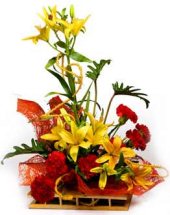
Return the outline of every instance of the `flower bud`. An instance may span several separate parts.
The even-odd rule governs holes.
[[[71,5],[70,8],[70,17],[73,19],[75,16],[74,5]]]

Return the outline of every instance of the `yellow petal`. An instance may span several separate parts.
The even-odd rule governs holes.
[[[32,36],[24,38],[21,40],[32,40],[33,43],[36,44],[38,43],[38,36]]]
[[[64,150],[66,147],[67,146],[65,141],[64,140],[60,140],[56,142],[55,141],[54,147],[57,149],[62,148]]]
[[[84,140],[85,137],[89,128],[89,126],[84,126],[80,128],[79,128],[77,132],[76,137],[78,140],[78,142],[82,142],[80,141]]]
[[[58,135],[49,133],[50,134],[45,134],[41,136],[41,139],[52,141],[59,140],[60,138]]]
[[[104,148],[109,154],[113,153],[114,149],[113,144],[109,142],[107,142],[103,144]]]
[[[135,177],[135,184],[142,186],[144,189],[147,189],[154,184],[154,182],[146,180],[142,177]]]
[[[74,139],[76,139],[76,135],[78,128],[74,121],[71,121],[71,132]]]
[[[119,154],[120,152],[120,148],[122,143],[122,139],[118,136],[115,136],[113,141],[114,153],[115,154]]]
[[[74,140],[72,134],[69,132],[63,129],[60,131],[60,135],[63,140],[68,143],[73,144],[74,144]]]
[[[65,27],[69,28],[70,26],[70,25],[67,21],[57,18],[56,21],[60,24],[61,24]]]
[[[86,142],[84,141],[80,143],[82,144],[78,145],[83,148],[88,149],[90,147],[91,143],[88,141]]]
[[[58,126],[56,126],[51,129],[52,134],[57,134],[58,132],[58,128],[59,130]]]
[[[86,23],[90,16],[88,16],[84,19],[73,19],[73,23],[71,24],[73,24],[72,33],[75,37],[80,31],[83,27],[85,23]]]
[[[132,180],[129,175],[130,174],[126,173],[121,176],[121,180],[125,182],[126,183],[128,187],[128,191],[132,190],[133,188],[133,184]]]
[[[78,161],[77,160],[78,153],[79,147],[77,146],[72,146],[70,149],[70,155],[74,162]]]
[[[91,113],[87,113],[88,118],[89,117],[93,130],[94,133],[95,130],[95,121],[96,121],[94,117]]]
[[[117,174],[117,171],[111,168],[108,168],[107,172],[108,176]]]
[[[70,124],[71,123],[71,119],[69,115],[65,109],[63,108],[61,108],[60,111],[65,120],[67,124]]]
[[[131,149],[130,148],[122,147],[120,150],[121,153],[122,151],[124,158],[128,158],[135,157],[136,153]]]
[[[87,140],[88,140],[92,142],[93,140],[93,135],[94,137],[93,132],[93,131],[91,126],[89,126],[86,136]]]
[[[111,168],[112,166],[113,170],[116,164],[117,164],[119,159],[118,158],[117,156],[111,156],[109,160],[109,163],[108,163]]]
[[[115,171],[111,166],[110,167],[108,163],[104,163],[103,166],[104,171],[108,174],[106,175],[112,175],[117,173],[116,169]]]
[[[100,173],[104,170],[103,169],[102,167],[94,167],[96,168],[93,168],[89,171],[91,172],[96,173]]]
[[[99,188],[103,190],[105,188],[107,181],[107,176],[106,172],[102,172],[100,175],[99,182]]]
[[[103,155],[96,160],[97,163],[103,163],[109,160],[111,156],[109,154],[105,154]]]

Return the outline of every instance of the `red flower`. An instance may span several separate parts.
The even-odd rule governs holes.
[[[47,159],[46,161],[46,165],[47,175],[51,178],[56,179],[62,175],[68,172],[68,166],[66,164],[66,157],[64,153],[57,151],[53,151],[53,152],[49,154]]]
[[[31,186],[31,194],[34,199],[38,202],[43,203],[47,202],[53,199],[54,197],[55,191],[54,193],[55,181],[46,176],[41,176],[43,175],[36,177],[32,183]]]
[[[129,108],[126,106],[122,104],[121,104],[117,107],[116,112],[119,117],[120,117],[119,121],[123,124],[129,119],[134,123],[136,123],[138,118],[135,112],[134,112]]]
[[[143,138],[146,142],[147,144],[150,140],[150,136],[151,138],[150,132],[147,126],[146,126],[142,124],[140,125],[141,124],[137,124],[136,127],[137,129],[140,133]]]
[[[137,124],[135,129],[132,131],[133,130],[129,130],[126,132],[126,136],[130,139],[130,143],[138,150],[138,149],[145,150],[146,146],[146,145],[150,140],[150,133],[148,127],[144,125]]]
[[[78,166],[81,172],[85,175],[86,179],[89,179],[97,174],[94,173],[91,173],[90,170],[91,169],[95,167],[99,166],[99,164],[95,162],[97,158],[97,156],[93,154],[88,154],[87,156],[83,157],[81,157],[78,161]]]

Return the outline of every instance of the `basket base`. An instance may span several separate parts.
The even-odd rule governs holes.
[[[53,201],[44,204],[38,203],[34,200],[30,203],[29,208],[32,209],[68,209],[87,210],[98,210],[127,211],[129,208],[131,202],[132,196],[132,195],[109,196],[98,196],[100,195],[87,196],[83,194],[76,192],[72,193],[68,193],[74,197],[70,200],[64,200],[60,197],[56,195]]]

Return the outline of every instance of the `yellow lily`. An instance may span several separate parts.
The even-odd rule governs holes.
[[[77,36],[82,29],[89,18],[91,16],[88,16],[84,19],[79,19],[75,18],[72,20],[72,24],[71,22],[67,27],[66,25],[65,34],[66,38],[70,38],[69,37],[71,33],[73,36]]]
[[[107,133],[108,127],[105,123],[104,125],[103,123],[100,119],[99,121],[95,119],[93,115],[91,113],[87,113],[88,116],[90,120],[91,125],[88,130],[86,137],[89,142],[91,142],[92,145],[100,145],[104,144],[104,143],[109,141],[109,138]]]
[[[128,191],[131,191],[133,189],[134,185],[141,186],[145,189],[147,189],[155,183],[151,181],[148,181],[147,179],[151,174],[153,170],[151,166],[144,166],[140,164],[129,162],[129,166],[131,169],[133,173],[134,174],[128,173],[126,173],[121,176],[121,180],[125,182],[126,183],[128,187]]]
[[[54,7],[50,8],[50,12],[47,11],[46,8],[43,8],[43,15],[39,14],[39,16],[46,24],[48,26],[52,29],[54,30],[58,30],[62,31],[62,30],[61,26],[57,24],[57,22],[59,19],[57,17],[57,9],[55,5]]]
[[[113,175],[117,173],[117,171],[111,168],[108,164],[109,163],[107,163],[103,164],[101,167],[96,167],[91,169],[90,172],[96,173],[100,173],[99,182],[99,187],[100,189],[104,189],[107,183],[107,176]]]
[[[84,141],[86,135],[89,128],[89,125],[85,125],[85,126],[79,128],[74,121],[71,121],[70,126],[71,126],[71,130],[70,132],[64,129],[61,130],[59,134],[63,140],[64,141],[70,145],[70,148],[69,153],[74,162],[76,162],[78,154],[79,148],[80,147],[87,149],[90,147],[91,143],[87,141]]]
[[[124,147],[121,147],[122,143],[122,139],[118,136],[115,136],[113,140],[113,143],[109,142],[104,143],[103,145],[107,153],[103,155],[96,160],[96,162],[101,163],[105,163],[103,162],[109,161],[109,166],[111,166],[114,170],[115,165],[118,163],[120,154],[121,153],[123,154],[124,158],[130,158],[135,156],[135,152],[132,149]]]
[[[66,142],[61,138],[60,133],[61,131],[64,127],[64,125],[60,117],[58,117],[57,120],[57,126],[56,126],[51,129],[51,133],[48,133],[41,136],[41,140],[42,139],[50,141],[57,141],[54,144],[54,146],[57,150],[60,147],[64,149],[66,148]]]
[[[46,26],[42,28],[39,26],[35,26],[35,27],[39,32],[39,34],[35,36],[32,36],[24,38],[23,40],[32,40],[33,42],[33,43],[37,44],[38,41],[41,40],[48,42],[49,41],[50,29],[48,26]]]

